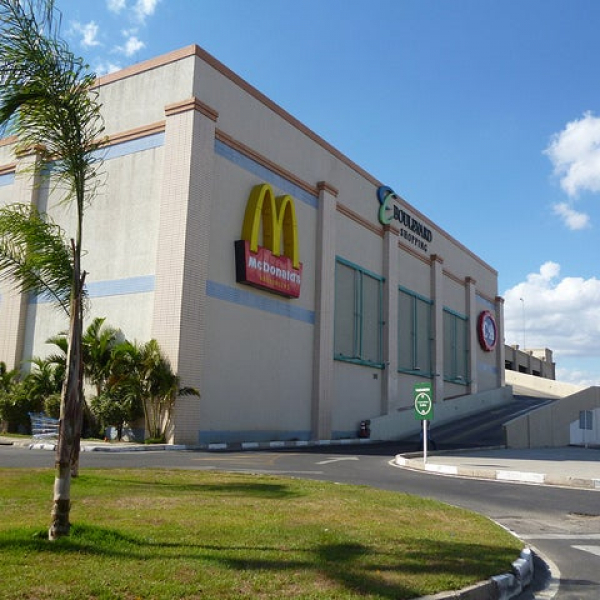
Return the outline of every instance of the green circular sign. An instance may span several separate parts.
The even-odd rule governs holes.
[[[432,400],[429,394],[425,392],[420,392],[415,395],[414,403],[416,412],[421,416],[425,417],[431,413],[432,409]]]

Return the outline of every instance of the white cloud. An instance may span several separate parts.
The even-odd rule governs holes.
[[[597,373],[593,373],[588,370],[582,369],[576,367],[570,368],[561,367],[557,365],[555,374],[556,380],[563,382],[586,386],[588,387],[600,385],[600,375]]]
[[[100,43],[97,38],[99,29],[98,25],[94,21],[90,21],[90,22],[86,24],[82,24],[78,22],[73,22],[72,24],[73,30],[82,36],[81,43],[83,46],[87,48],[100,45]]]
[[[552,136],[551,142],[544,152],[550,159],[553,164],[555,174],[559,176],[562,188],[571,197],[575,196],[581,191],[600,192],[600,118],[595,116],[590,112],[586,112],[581,119],[569,122],[562,131]]]
[[[560,265],[550,261],[542,265],[538,273],[530,273],[525,280],[505,292],[505,341],[509,344],[518,344],[530,348],[549,348],[554,351],[556,357],[600,357],[600,280],[594,278],[586,279],[579,277],[560,277]]]
[[[159,0],[136,0],[133,10],[134,10],[134,13],[139,21],[144,22],[146,18],[153,15]]]
[[[125,7],[126,5],[126,0],[107,0],[107,6],[109,11],[119,14]]]
[[[109,11],[119,15],[121,22],[134,26],[130,29],[121,32],[125,38],[124,44],[114,45],[111,51],[122,55],[128,58],[132,57],[141,50],[146,47],[146,43],[138,36],[138,30],[145,25],[146,19],[153,15],[160,0],[107,0],[107,7]]]
[[[137,22],[144,23],[147,17],[149,17],[153,15],[160,0],[138,0],[128,3],[127,0],[107,0],[107,7],[109,11],[118,14],[127,11],[130,17]]]
[[[122,66],[118,64],[110,62],[104,62],[97,63],[94,69],[95,74],[99,77],[111,73],[121,70]]]
[[[130,57],[140,50],[145,47],[145,43],[138,38],[134,35],[129,35],[124,45],[116,48],[117,51],[123,53],[125,56]]]
[[[564,224],[571,230],[581,230],[590,226],[590,220],[589,215],[575,210],[567,203],[558,203],[553,206],[553,212],[563,219]]]

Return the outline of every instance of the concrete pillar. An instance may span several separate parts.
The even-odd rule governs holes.
[[[495,300],[495,307],[497,334],[496,355],[497,381],[498,387],[505,387],[505,350],[504,327],[504,299],[498,295]],[[517,353],[515,351],[515,370],[518,370],[518,361],[516,357]]]
[[[386,415],[397,402],[398,392],[398,269],[399,253],[398,248],[399,230],[389,225],[384,228],[384,252],[383,261],[385,281],[383,303],[383,313],[385,320],[383,331],[383,356],[385,367],[382,378],[381,415]]]
[[[468,351],[469,355],[468,366],[468,393],[473,394],[477,393],[478,389],[477,353],[478,341],[477,325],[478,319],[476,300],[476,282],[472,277],[467,277],[465,281],[466,305],[466,313],[468,317]]]
[[[437,255],[431,255],[431,296],[433,300],[433,316],[432,331],[434,343],[433,346],[433,372],[434,374],[433,383],[434,401],[442,401],[444,398],[444,330],[443,309],[444,305],[443,290],[443,259]]]
[[[5,362],[9,370],[20,368],[22,360],[31,357],[23,357],[24,342],[28,304],[28,295],[18,292],[10,282],[1,282],[0,287],[0,361]],[[40,175],[37,169],[40,158],[36,152],[19,154],[15,166],[15,176],[12,196],[15,203],[30,205],[37,205],[39,194]]]
[[[319,196],[317,234],[315,296],[315,313],[313,381],[311,423],[313,439],[331,439],[332,415],[334,392],[334,332],[335,286],[336,208],[338,191],[325,182],[318,182]]]
[[[173,369],[180,377],[182,386],[195,386],[202,392],[202,372],[206,350],[206,282],[208,275],[210,212],[213,184],[214,145],[217,113],[196,99],[192,99],[165,107],[166,119],[163,176],[160,203],[160,218],[156,264],[154,310],[152,333],[171,362]],[[200,399],[194,396],[184,396],[176,400],[169,441],[176,443],[197,443],[200,424]]]

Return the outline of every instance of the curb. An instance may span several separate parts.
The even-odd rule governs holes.
[[[429,463],[423,464],[422,459],[422,453],[415,453],[410,455],[402,454],[396,455],[392,462],[395,465],[413,470],[420,470],[443,475],[449,475],[508,482],[558,486],[563,487],[572,487],[596,490],[600,489],[600,479],[588,479],[558,475],[552,475],[540,473],[499,469],[471,468],[452,465]]]
[[[190,450],[219,451],[260,450],[339,446],[373,444],[381,441],[362,438],[348,438],[339,440],[327,440],[305,441],[301,440],[289,441],[254,442],[228,443],[216,443],[192,445],[154,444],[114,443],[109,442],[101,443],[89,443],[83,440],[81,444],[81,452],[118,452]],[[55,451],[57,442],[15,442],[6,442],[6,445],[18,445],[25,446],[32,450],[48,450]]]
[[[534,573],[533,556],[531,549],[526,548],[521,551],[520,557],[512,563],[512,572],[492,577],[488,580],[460,590],[435,594],[422,597],[414,600],[509,600],[518,595],[532,582]]]

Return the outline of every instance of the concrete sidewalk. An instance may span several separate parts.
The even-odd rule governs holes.
[[[600,448],[568,447],[560,448],[518,449],[498,448],[440,452],[429,452],[425,463],[422,453],[400,454],[395,457],[394,464],[400,467],[440,474],[524,483],[573,487],[585,489],[600,489]]]

